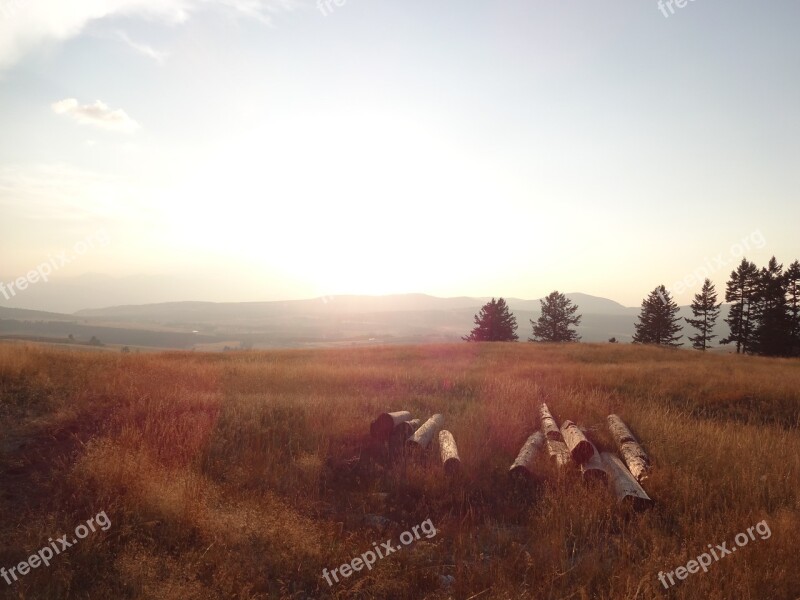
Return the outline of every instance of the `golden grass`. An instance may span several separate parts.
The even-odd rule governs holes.
[[[0,346],[0,565],[8,568],[93,515],[105,510],[114,525],[106,532],[99,531],[9,587],[0,579],[2,595],[11,598],[470,598],[592,598],[790,599],[800,598],[800,573],[795,569],[800,532],[800,362],[615,345],[478,344],[222,354],[94,354],[17,344]],[[569,418],[586,427],[600,449],[614,449],[604,424],[607,413],[618,412],[641,439],[656,467],[644,486],[657,505],[638,515],[617,507],[606,489],[582,485],[575,473],[560,473],[543,459],[540,484],[512,483],[505,472],[537,421],[535,406],[545,400],[559,420]],[[442,477],[436,457],[391,465],[365,445],[370,421],[381,412],[403,408],[423,418],[441,411],[459,446],[463,475],[451,480]],[[430,517],[439,532],[330,588],[320,575]],[[669,571],[765,519],[773,532],[666,591],[657,580],[658,571]],[[365,527],[360,517],[368,513],[382,514],[396,523],[384,534]],[[456,584],[445,590],[439,586],[439,574],[454,575]]]

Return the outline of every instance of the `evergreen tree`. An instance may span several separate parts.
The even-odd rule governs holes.
[[[544,299],[540,300],[541,308],[541,314],[536,323],[532,320],[530,321],[533,328],[533,337],[528,341],[559,342],[576,342],[581,339],[574,330],[570,329],[572,325],[579,326],[582,316],[575,314],[579,307],[564,295],[555,290]]]
[[[755,331],[753,348],[758,354],[770,356],[788,356],[792,349],[792,326],[789,303],[787,301],[787,281],[782,266],[773,255],[766,267],[762,269],[759,275],[757,290],[757,317],[758,325]]]
[[[736,342],[736,354],[751,352],[754,341],[754,337],[759,273],[755,264],[744,258],[736,270],[732,272],[726,287],[725,301],[731,303],[729,314],[724,320],[729,325],[730,333],[728,337],[720,341],[721,345]]]
[[[694,319],[685,318],[686,322],[699,331],[698,334],[688,338],[692,343],[693,348],[704,351],[710,347],[711,340],[717,336],[712,333],[717,319],[720,313],[720,309],[721,303],[717,305],[717,295],[714,284],[706,277],[700,293],[695,295],[691,308],[693,313]]]
[[[680,319],[677,315],[679,309],[663,284],[652,291],[647,298],[643,300],[638,322],[635,326],[635,333],[633,337],[633,343],[652,344],[674,347],[684,345],[676,342],[683,336],[679,334],[682,328],[679,324]]]
[[[474,318],[475,326],[469,335],[462,338],[466,341],[487,342],[517,341],[518,337],[516,333],[517,325],[515,316],[511,313],[504,299],[500,298],[497,300],[493,299],[483,306],[480,311]]]
[[[792,343],[791,354],[794,356],[800,356],[800,263],[796,259],[788,268],[786,274],[787,299],[791,326],[790,328]]]

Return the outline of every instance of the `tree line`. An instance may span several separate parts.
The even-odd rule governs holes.
[[[728,316],[724,319],[731,332],[718,343],[735,345],[736,353],[776,356],[800,356],[800,263],[797,259],[786,269],[772,256],[767,266],[760,269],[745,258],[731,274],[726,286],[725,301],[730,304]],[[643,300],[632,343],[678,347],[682,345],[683,320],[693,328],[695,334],[687,336],[693,348],[704,351],[711,347],[716,336],[713,331],[722,309],[715,286],[707,277],[691,303],[692,319],[678,317],[679,308],[664,285],[659,285]],[[536,321],[530,320],[532,331],[531,342],[579,342],[580,338],[574,328],[580,324],[582,316],[578,312],[579,307],[562,293],[555,291],[540,301],[542,313]],[[474,317],[475,325],[470,334],[461,338],[468,342],[518,341],[516,318],[503,298],[492,298]]]

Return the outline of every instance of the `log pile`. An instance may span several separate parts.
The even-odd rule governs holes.
[[[651,506],[653,502],[641,485],[650,468],[650,460],[634,435],[618,415],[612,414],[607,417],[608,428],[622,458],[609,452],[600,452],[580,427],[570,420],[565,420],[560,427],[545,403],[539,406],[541,428],[528,437],[508,471],[511,477],[531,478],[535,471],[535,459],[545,448],[560,468],[572,462],[579,465],[584,482],[598,481],[608,485],[619,504],[630,504],[637,510]],[[414,419],[409,411],[381,413],[372,423],[370,429],[372,438],[377,442],[400,448],[406,447],[421,452],[429,448],[433,440],[437,438],[443,471],[449,476],[461,472],[461,460],[454,436],[450,431],[444,429],[444,416],[435,413],[423,423],[418,419]]]
[[[434,414],[423,423],[418,419],[414,419],[409,411],[392,412],[382,413],[371,423],[370,432],[374,443],[382,454],[390,461],[394,460],[407,449],[421,453],[430,447],[432,441],[437,438],[444,472],[449,475],[459,472],[461,463],[455,439],[450,431],[443,430],[444,418],[441,414]]]

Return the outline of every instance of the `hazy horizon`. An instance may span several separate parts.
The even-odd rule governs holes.
[[[766,9],[744,2],[695,1],[666,18],[654,2],[609,5],[512,1],[500,7],[479,2],[405,3],[346,1],[342,5],[282,0],[118,0],[83,2],[4,0],[0,7],[0,122],[6,142],[0,145],[0,282],[14,282],[47,261],[54,265],[48,283],[38,281],[0,305],[26,307],[49,293],[40,288],[87,274],[141,278],[134,298],[219,301],[267,301],[344,294],[424,293],[439,296],[540,298],[555,289],[581,292],[635,306],[659,283],[671,287],[704,267],[720,292],[742,253],[762,267],[773,254],[785,264],[800,257],[797,238],[800,140],[800,83],[795,76],[800,47],[795,30],[800,6],[784,0]],[[688,304],[700,283],[674,295],[679,304]],[[62,251],[74,260],[58,264]]]

